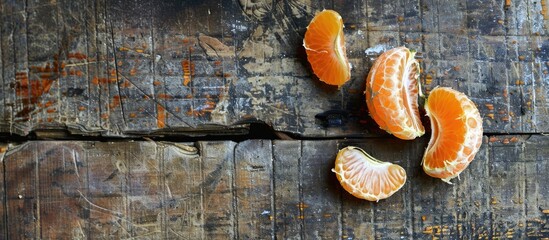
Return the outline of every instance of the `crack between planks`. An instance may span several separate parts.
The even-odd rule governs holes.
[[[239,235],[238,230],[239,225],[238,202],[236,187],[236,180],[237,176],[236,165],[236,157],[237,151],[236,151],[239,145],[240,144],[235,144],[233,147],[232,152],[232,156],[233,168],[232,170],[233,172],[231,180],[231,190],[233,201],[232,208],[233,224],[233,239],[239,239]]]
[[[274,149],[273,144],[275,143],[271,140],[267,140],[269,141],[270,154],[271,158],[270,157],[271,171],[270,181],[271,195],[271,217],[273,218],[270,218],[271,222],[271,236],[272,240],[276,240],[276,224],[277,218],[276,203],[275,205],[276,199],[276,187],[274,179],[275,179],[276,173],[275,168],[274,153]]]
[[[199,157],[196,159],[201,162],[199,164],[200,170],[200,175],[201,181],[198,187],[199,187],[200,195],[200,207],[202,214],[201,213],[202,226],[204,226],[206,222],[205,216],[204,199],[204,184],[205,180],[204,175],[204,155],[205,149],[202,149],[198,151]],[[201,239],[205,239],[205,229],[206,228],[202,227],[200,229]]]
[[[36,207],[36,236],[39,236],[39,238],[42,238],[41,227],[41,219],[40,214],[41,210],[40,205],[41,207],[40,191],[40,187],[39,189],[40,183],[40,178],[39,169],[40,171],[39,164],[39,159],[37,153],[38,153],[37,146],[36,144],[34,147],[34,157],[35,161],[34,172],[35,170],[34,192],[36,199],[36,203],[35,201]]]
[[[303,172],[302,167],[303,152],[304,146],[303,141],[300,141],[300,157],[298,158],[299,180],[298,193],[299,191],[299,215],[300,223],[299,225],[300,239],[305,239],[304,237],[304,233],[303,231],[305,222],[304,219],[304,215],[303,188],[303,183],[302,174]]]

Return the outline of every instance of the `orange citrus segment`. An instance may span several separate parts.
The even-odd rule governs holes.
[[[418,108],[418,103],[419,89],[418,80],[420,68],[416,59],[414,58],[415,54],[405,47],[399,47],[390,50],[380,55],[370,70],[366,80],[366,102],[371,116],[379,126],[381,128],[401,139],[410,140],[423,135],[425,131],[420,119]]]
[[[441,87],[433,89],[430,93],[425,106],[425,110],[431,121],[432,133],[428,146],[424,155],[422,164],[425,172],[432,177],[440,178],[444,181],[449,183],[451,179],[457,177],[469,164],[473,160],[481,145],[483,132],[482,121],[478,110],[474,103],[464,94],[449,88]]]
[[[332,10],[323,10],[314,17],[310,23],[305,34],[303,46],[306,50],[308,60],[314,72],[319,79],[327,84],[340,86],[350,79],[350,72],[351,68],[346,55],[346,50],[343,29],[343,22],[341,16],[336,12]]]
[[[363,150],[359,148],[350,146],[340,150],[336,158],[335,167],[332,171],[336,173],[337,178],[344,189],[355,197],[371,201],[378,201],[390,197],[404,185],[406,181],[406,172],[401,166],[387,162],[382,162],[372,157]]]

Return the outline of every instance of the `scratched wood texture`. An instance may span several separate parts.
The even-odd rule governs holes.
[[[364,101],[364,78],[376,57],[386,49],[402,45],[417,49],[423,69],[421,80],[426,92],[437,86],[449,86],[468,94],[480,109],[486,133],[537,133],[549,131],[549,30],[548,0],[495,1],[409,0],[387,1],[235,0],[177,1],[108,1],[56,0],[11,1],[1,0],[0,5],[0,101],[0,132],[25,135],[33,131],[67,129],[77,134],[112,136],[179,134],[238,134],[246,131],[248,122],[260,121],[272,125],[274,129],[309,137],[338,136],[369,136],[383,134],[368,116]],[[343,15],[348,55],[353,66],[351,81],[339,90],[316,81],[308,65],[302,44],[305,28],[316,12],[325,8],[337,10]]]
[[[20,145],[3,145],[1,171],[6,184],[0,184],[0,238],[9,239],[271,239],[496,239],[549,239],[549,137],[540,135],[503,135],[486,139],[474,162],[451,185],[424,175],[419,163],[428,139],[423,138],[415,143],[387,138],[360,140],[291,141],[251,140],[238,143],[228,141],[184,143],[142,141],[130,142],[33,141]],[[390,198],[376,203],[356,199],[342,189],[331,171],[337,150],[349,145],[359,146],[378,158],[399,164],[406,169],[408,180],[404,187]]]

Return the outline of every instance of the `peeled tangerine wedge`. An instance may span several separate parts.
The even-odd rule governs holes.
[[[374,158],[358,147],[349,146],[339,151],[336,158],[335,167],[332,171],[337,174],[337,178],[344,189],[355,197],[371,201],[377,201],[388,198],[400,189],[406,183],[406,172],[401,166],[387,162],[382,162]]]
[[[304,39],[303,45],[306,50],[308,60],[316,76],[322,81],[328,84],[340,86],[350,79],[350,74],[351,66],[347,59],[345,43],[343,31],[344,26],[341,16],[336,12],[332,10],[323,10],[314,17],[307,28]]]
[[[420,90],[418,79],[420,69],[419,64],[414,57],[416,54],[405,47],[398,47],[385,52],[379,56],[370,70],[366,80],[366,102],[371,116],[381,129],[383,129],[401,139],[410,140],[423,135],[425,131],[420,119],[418,108],[418,97]]]
[[[423,168],[426,173],[432,177],[439,178],[446,182],[450,183],[450,180],[458,176],[469,164],[473,160],[481,145],[483,132],[482,121],[478,110],[473,102],[464,94],[450,88],[440,87],[431,91],[427,100],[425,107],[426,112],[431,121],[432,134],[422,161]]]

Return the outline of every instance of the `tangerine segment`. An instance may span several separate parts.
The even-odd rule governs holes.
[[[349,146],[339,151],[336,158],[335,167],[332,171],[336,174],[337,178],[344,189],[355,197],[371,201],[378,201],[389,197],[399,190],[406,183],[406,172],[401,166],[387,162],[380,161],[374,158],[358,147]]]
[[[422,161],[424,171],[429,175],[436,178],[440,178],[444,181],[450,183],[451,179],[457,177],[469,164],[473,160],[481,145],[483,132],[482,121],[478,110],[474,103],[464,94],[447,87],[441,87],[433,89],[428,98],[425,107],[426,113],[430,117],[432,130],[432,134]]]
[[[340,86],[350,79],[350,74],[351,66],[347,58],[343,29],[344,25],[341,16],[336,12],[332,10],[323,10],[314,17],[308,26],[305,35],[303,45],[306,50],[308,60],[314,72],[319,79],[327,84]]]
[[[401,139],[410,140],[423,135],[425,131],[420,119],[418,107],[418,97],[420,93],[420,88],[418,80],[420,69],[418,61],[414,57],[416,54],[405,47],[398,47],[385,52],[379,56],[370,70],[366,80],[366,102],[371,116],[381,129],[383,129]]]

